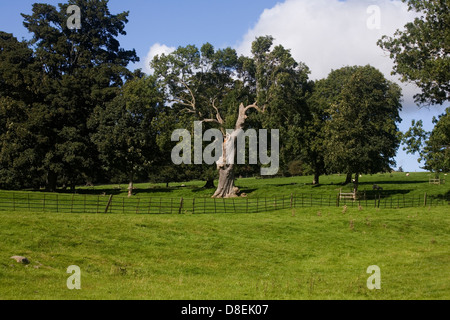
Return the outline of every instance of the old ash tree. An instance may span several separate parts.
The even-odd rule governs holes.
[[[238,132],[250,125],[254,128],[263,124],[265,128],[279,129],[283,121],[289,118],[289,111],[296,107],[292,105],[288,108],[277,108],[277,100],[285,99],[285,104],[297,103],[300,84],[307,80],[307,68],[302,64],[298,64],[292,58],[289,51],[280,46],[272,47],[274,38],[267,36],[256,39],[252,47],[253,58],[238,56],[235,50],[230,48],[216,50],[208,43],[199,48],[192,46],[180,47],[172,53],[155,57],[151,65],[164,91],[171,108],[178,114],[188,114],[192,116],[189,120],[201,121],[204,125],[220,129],[224,137],[222,154],[217,162],[217,169],[219,173],[219,184],[213,197],[218,198],[238,197],[240,191],[235,185],[235,161],[228,161],[236,155],[236,141]],[[277,123],[266,119],[281,119]],[[233,129],[232,133],[227,134],[226,129]]]

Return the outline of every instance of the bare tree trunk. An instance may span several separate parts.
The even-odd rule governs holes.
[[[346,179],[344,183],[344,185],[346,185],[352,182],[352,173],[348,173]]]
[[[133,181],[131,181],[129,182],[128,191],[128,197],[132,197],[133,189],[134,188],[133,185]]]
[[[320,175],[317,170],[314,175],[313,184],[314,185],[318,185],[320,184],[319,179],[320,179]]]
[[[218,188],[212,198],[229,198],[238,197],[239,188],[235,187],[234,182],[235,178],[234,173],[234,165],[226,165],[223,167],[219,168],[219,181]]]
[[[355,178],[353,182],[354,184],[354,192],[356,193],[358,189],[359,179],[359,173],[356,173],[355,176]]]
[[[247,118],[246,111],[252,108],[264,113],[264,109],[261,109],[255,104],[245,107],[242,103],[239,108],[239,115],[236,124],[235,130],[224,138],[223,151],[222,156],[217,163],[219,174],[219,182],[217,190],[212,197],[215,198],[229,198],[238,197],[240,190],[234,185],[235,177],[234,171],[237,139],[240,130],[243,130],[245,122]]]
[[[47,177],[47,179],[46,190],[50,192],[55,192],[57,189],[57,181],[58,177],[56,173],[51,170],[49,170]]]
[[[204,186],[203,187],[203,188],[208,189],[215,188],[214,181],[214,179],[207,179],[207,180]]]

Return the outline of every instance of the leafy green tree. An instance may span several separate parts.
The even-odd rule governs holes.
[[[447,108],[444,114],[437,118],[432,119],[435,126],[431,132],[426,132],[423,128],[423,124],[422,120],[416,121],[412,120],[412,126],[403,136],[402,141],[405,146],[404,150],[411,154],[419,154],[418,162],[424,161],[425,163],[423,169],[425,169],[435,173],[437,178],[441,172],[450,172],[450,108]]]
[[[313,93],[308,95],[307,119],[303,131],[303,147],[301,151],[302,159],[311,169],[314,176],[313,185],[317,185],[320,184],[320,176],[326,173],[325,160],[324,161],[325,149],[325,142],[326,138],[325,131],[325,126],[326,122],[329,118],[327,111],[328,107],[328,103],[333,97],[333,89],[332,85],[337,84],[336,82],[323,80],[320,80],[311,85]]]
[[[200,50],[193,46],[181,47],[171,54],[155,58],[152,65],[166,91],[166,96],[171,98],[175,110],[192,114],[193,118],[215,128],[219,128],[226,138],[225,130],[234,128],[234,132],[246,128],[267,128],[280,129],[280,135],[284,137],[282,145],[281,157],[287,171],[289,161],[296,159],[295,155],[299,152],[301,143],[300,130],[305,120],[303,115],[306,105],[304,94],[306,88],[308,69],[304,64],[298,63],[293,59],[289,51],[280,46],[273,47],[273,37],[258,37],[252,45],[252,57],[238,57],[234,49],[228,48],[216,50],[209,44],[203,45]],[[234,197],[239,191],[234,187],[235,164],[222,163],[218,165],[219,173],[219,184],[214,197]],[[236,138],[231,134],[231,138],[224,141],[225,145]],[[261,113],[251,113],[250,110],[255,110]]]
[[[89,123],[96,128],[96,132],[92,135],[92,140],[96,145],[100,153],[100,157],[109,173],[124,172],[128,178],[129,188],[129,197],[133,193],[133,183],[137,177],[145,175],[147,170],[158,151],[156,140],[156,134],[152,122],[157,117],[159,110],[162,106],[163,100],[153,77],[138,77],[127,82],[121,90],[118,96],[104,107],[97,107]]]
[[[423,157],[425,161],[424,169],[434,172],[438,175],[441,172],[450,172],[450,108],[447,108],[445,113],[439,117],[439,119],[434,118],[433,122],[435,126],[431,133],[429,138],[426,142],[423,152]]]
[[[30,108],[32,103],[40,99],[33,88],[39,81],[39,67],[33,55],[33,51],[26,42],[17,40],[12,34],[0,32],[0,188],[22,188],[28,186],[39,186],[38,178],[40,174],[36,161],[37,155],[34,151],[36,140],[31,131],[33,119],[30,119]]]
[[[326,79],[316,81],[312,86],[312,94],[308,95],[308,101],[307,122],[305,126],[305,132],[304,147],[302,150],[302,156],[305,161],[312,169],[314,176],[313,184],[320,184],[319,177],[328,172],[335,172],[325,164],[325,155],[327,151],[327,123],[330,119],[330,106],[337,105],[341,98],[341,93],[344,85],[355,71],[357,67],[345,67],[330,73]],[[350,183],[352,179],[352,172],[344,172],[348,175],[344,184]]]
[[[97,149],[90,139],[91,131],[86,124],[96,106],[104,106],[115,97],[125,78],[131,75],[126,67],[129,62],[138,61],[135,51],[126,51],[121,48],[116,36],[125,34],[124,28],[127,21],[127,12],[114,15],[109,12],[108,1],[98,0],[70,0],[68,4],[60,4],[58,8],[45,4],[34,4],[31,15],[23,14],[25,27],[34,35],[30,45],[34,52],[33,57],[40,67],[38,80],[33,87],[33,91],[37,97],[27,112],[27,121],[25,125],[34,137],[34,154],[37,171],[41,173],[48,190],[54,191],[58,185],[65,184],[74,188],[75,184],[85,182],[95,177],[98,166]],[[72,30],[67,27],[68,14],[66,13],[68,5],[76,5],[81,8],[82,30]]]
[[[341,83],[335,83],[331,87],[337,88],[329,102],[328,114],[330,118],[326,125],[326,142],[325,162],[329,171],[337,172],[355,173],[355,188],[357,190],[359,174],[368,174],[390,170],[390,166],[395,164],[394,158],[400,143],[400,137],[397,123],[401,121],[399,114],[401,107],[400,101],[401,97],[401,90],[399,86],[385,79],[381,72],[370,66],[362,67],[346,67],[332,72],[326,81],[335,81],[332,79],[340,79]]]
[[[235,79],[243,65],[237,56],[236,51],[230,48],[215,50],[213,45],[206,43],[200,49],[191,45],[184,47],[180,47],[171,54],[158,56],[153,60],[152,65],[169,101],[174,113],[182,115],[176,123],[187,126],[183,128],[192,128],[194,120],[201,121],[205,129],[212,128],[220,129],[225,138],[227,128],[243,128],[246,118],[246,112],[250,109],[260,109],[254,103],[247,107],[241,106],[239,114],[238,107],[242,101],[247,102],[252,98],[252,94],[242,81]],[[219,166],[219,185],[215,197],[227,197],[236,196],[237,191],[234,185],[234,164]]]
[[[267,36],[256,38],[252,45],[252,58],[254,66],[257,98],[258,104],[265,106],[265,113],[257,115],[264,128],[280,129],[280,167],[283,172],[289,171],[289,163],[299,159],[307,139],[305,132],[308,111],[306,96],[311,89],[311,85],[308,81],[309,68],[303,63],[295,61],[289,50],[280,45],[273,47],[273,37]]]
[[[421,152],[424,143],[427,139],[430,134],[423,129],[423,121],[421,120],[417,121],[412,119],[412,123],[410,129],[406,133],[402,134],[402,143],[406,146],[402,149],[409,154],[413,154]]]
[[[422,89],[422,93],[415,96],[416,102],[420,104],[442,104],[450,99],[450,4],[448,0],[401,0],[408,3],[409,9],[420,13],[420,17],[405,25],[405,31],[397,30],[393,37],[384,36],[378,41],[378,45],[389,52],[391,57],[395,61],[394,74],[402,75],[402,81],[410,81],[415,83],[418,87]]]

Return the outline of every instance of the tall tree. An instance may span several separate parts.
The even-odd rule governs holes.
[[[331,93],[326,85],[334,82],[322,80],[310,85],[312,88],[312,94],[308,95],[308,100],[307,119],[303,131],[303,147],[301,151],[302,159],[312,170],[314,176],[313,181],[313,185],[317,185],[320,184],[320,176],[326,173],[325,160],[324,162],[325,148],[325,141],[326,137],[325,132],[325,126],[326,122],[329,118],[327,111],[328,107],[327,102],[331,97]]]
[[[110,14],[107,0],[70,0],[68,4],[60,4],[58,8],[45,4],[34,4],[31,16],[23,14],[25,27],[34,35],[31,44],[34,51],[34,57],[40,66],[40,80],[33,88],[42,99],[32,104],[28,119],[33,122],[31,130],[35,136],[36,143],[35,148],[40,171],[44,173],[47,187],[51,191],[55,190],[58,184],[67,184],[73,187],[77,184],[92,179],[99,170],[96,146],[90,141],[90,136],[93,131],[88,128],[87,122],[95,107],[104,106],[115,97],[125,78],[132,75],[126,67],[129,62],[138,61],[135,51],[122,50],[116,36],[125,34],[128,13]],[[77,5],[81,10],[82,25],[80,30],[71,29],[67,27],[68,14],[67,9],[69,5]]]
[[[193,119],[200,121],[207,126],[211,125],[221,130],[226,140],[226,129],[235,121],[235,129],[243,128],[247,116],[246,114],[249,109],[260,109],[256,104],[249,104],[246,108],[242,103],[236,118],[236,105],[238,100],[249,101],[249,93],[240,81],[233,79],[239,67],[239,61],[235,50],[228,48],[216,50],[208,42],[199,49],[194,46],[179,47],[176,51],[168,55],[156,56],[152,63],[154,70],[166,92],[166,96],[173,104],[172,108],[181,113],[191,114]],[[234,164],[222,163],[218,165],[219,175],[219,185],[214,197],[229,197],[236,196],[237,191],[234,185]]]
[[[419,157],[418,162],[424,161],[425,163],[423,168],[432,172],[437,176],[442,172],[450,172],[450,108],[447,108],[444,114],[442,114],[438,119],[433,117],[433,122],[435,125],[431,132],[426,132],[423,128],[423,124],[422,120],[412,122],[412,126],[403,136],[402,142],[405,146],[404,150],[411,154],[419,153]]]
[[[216,50],[209,44],[203,45],[200,50],[193,46],[181,47],[171,54],[155,58],[152,65],[175,108],[193,115],[196,119],[221,130],[224,138],[222,155],[217,164],[219,175],[219,185],[213,197],[236,197],[240,190],[234,186],[236,165],[229,160],[236,155],[236,141],[238,133],[250,126],[256,128],[262,125],[266,128],[286,128],[286,132],[298,126],[302,117],[302,85],[307,81],[307,67],[294,61],[289,51],[278,45],[272,49],[273,38],[269,36],[255,39],[252,48],[253,58],[237,57],[235,50],[228,48]],[[261,113],[267,112],[266,116],[256,116],[251,110]],[[232,133],[227,134],[226,129],[233,129]]]
[[[133,191],[133,183],[137,177],[144,175],[158,152],[156,141],[156,135],[153,125],[153,121],[157,116],[163,103],[161,95],[153,77],[138,77],[127,82],[121,90],[118,96],[104,107],[97,107],[90,121],[90,125],[95,127],[96,131],[92,136],[92,140],[97,146],[100,153],[100,157],[106,167],[106,172],[113,174],[117,172],[125,172],[129,185],[129,197]]]
[[[420,104],[442,104],[450,99],[450,4],[448,0],[401,0],[408,3],[409,9],[420,13],[420,17],[405,25],[405,29],[396,31],[393,37],[384,36],[378,41],[378,45],[389,52],[391,57],[395,61],[394,74],[402,75],[402,81],[410,81],[414,83],[422,89],[422,93],[415,96],[416,102]]]
[[[12,34],[0,32],[0,188],[22,188],[28,186],[39,186],[38,178],[40,174],[36,160],[39,156],[33,151],[37,141],[31,131],[32,121],[29,110],[33,102],[38,102],[40,98],[36,95],[35,84],[39,82],[39,67],[33,55],[33,51],[26,42],[17,40]]]
[[[258,116],[264,128],[280,129],[280,165],[282,172],[286,171],[290,162],[294,161],[299,159],[306,142],[305,131],[308,111],[306,101],[306,95],[311,89],[308,79],[309,69],[304,63],[296,61],[292,56],[290,50],[280,45],[274,46],[274,38],[270,36],[256,38],[252,45],[252,57],[255,73],[256,91],[258,104],[264,104],[266,107],[266,112]]]
[[[355,189],[357,189],[359,175],[363,173],[373,173],[390,170],[390,166],[395,164],[394,158],[400,143],[400,137],[397,123],[401,121],[399,114],[401,107],[400,101],[401,93],[399,86],[385,79],[381,72],[370,66],[362,67],[348,67],[334,71],[330,74],[329,79],[346,79],[336,88],[335,97],[330,100],[328,111],[330,118],[326,126],[326,144],[325,163],[330,171],[346,172],[355,174]],[[336,73],[341,75],[336,77]]]

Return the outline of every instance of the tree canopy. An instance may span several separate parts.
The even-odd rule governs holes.
[[[276,44],[272,35],[254,39],[250,56],[239,56],[233,48],[216,48],[211,44],[179,46],[173,53],[156,56],[151,63],[153,75],[144,75],[141,70],[129,71],[128,64],[139,60],[135,51],[121,48],[118,38],[124,34],[129,12],[111,14],[106,0],[71,0],[56,7],[48,4],[34,4],[31,14],[23,14],[24,25],[33,36],[31,41],[19,41],[11,34],[0,31],[0,188],[45,188],[50,191],[92,182],[130,182],[130,196],[134,182],[143,181],[170,182],[202,178],[208,187],[214,187],[214,181],[219,176],[218,196],[238,195],[234,183],[234,175],[255,175],[264,165],[261,160],[250,163],[250,152],[246,152],[247,165],[236,166],[226,163],[228,149],[224,147],[215,164],[175,165],[171,160],[171,152],[177,142],[172,141],[172,132],[177,129],[194,130],[194,121],[202,121],[203,130],[214,128],[222,130],[225,146],[236,138],[240,129],[280,130],[279,175],[314,173],[313,184],[319,184],[319,177],[324,174],[340,172],[350,174],[371,173],[390,170],[400,141],[398,129],[401,91],[398,86],[386,80],[381,72],[370,66],[349,66],[331,72],[328,77],[314,82],[307,79],[311,70],[303,63],[294,59],[289,49]],[[436,123],[436,130],[419,139],[417,133],[411,133],[409,145],[427,156],[427,168],[440,171],[448,167],[448,116],[444,115]],[[81,12],[81,29],[68,28],[68,5],[77,5]],[[440,22],[441,10],[434,11],[417,0],[417,7],[434,13]],[[427,97],[436,100],[443,95],[433,88]],[[429,78],[431,85],[445,91],[446,87]],[[434,76],[448,60],[443,59]],[[203,147],[210,143],[201,142]]]
[[[414,154],[418,153],[419,155],[418,162],[424,161],[424,165],[423,168],[435,173],[437,175],[442,172],[450,172],[450,108],[447,108],[444,114],[443,114],[438,118],[433,118],[434,129],[430,132],[426,132],[423,128],[423,124],[422,120],[417,121],[413,120],[412,122],[412,126],[405,134],[404,132],[402,141],[405,146],[404,149],[408,153]]]
[[[413,10],[419,13],[420,17],[416,18],[413,22],[406,24],[404,30],[397,30],[393,37],[384,36],[378,42],[379,46],[389,52],[395,64],[393,73],[398,74],[402,76],[402,81],[409,81],[415,83],[423,92],[415,96],[417,104],[442,104],[450,99],[450,4],[448,0],[401,0],[408,3],[409,10]]]
[[[390,167],[395,164],[394,158],[400,143],[400,137],[397,123],[401,121],[399,114],[401,107],[401,90],[399,86],[385,79],[382,73],[373,67],[369,66],[362,67],[346,67],[332,72],[326,80],[317,86],[323,86],[324,98],[327,100],[329,119],[326,123],[325,162],[329,171],[333,172],[354,173],[356,184],[360,174],[364,174],[390,171]],[[330,93],[328,98],[326,92]]]

